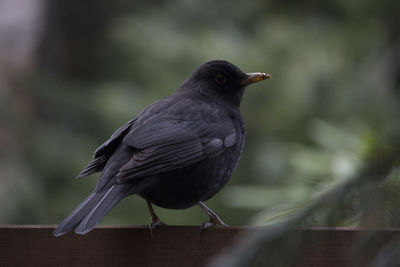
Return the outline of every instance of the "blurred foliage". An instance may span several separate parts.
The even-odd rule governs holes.
[[[310,205],[321,195],[343,185],[356,176],[373,149],[398,130],[400,82],[400,45],[398,19],[399,2],[394,0],[372,1],[311,1],[182,1],[125,1],[51,1],[44,2],[46,14],[39,45],[34,49],[35,63],[28,69],[0,72],[0,174],[0,224],[38,224],[59,223],[94,187],[96,176],[79,180],[73,179],[90,159],[93,151],[118,127],[152,102],[173,92],[195,67],[210,59],[227,59],[247,72],[261,71],[271,73],[273,79],[248,88],[241,107],[248,133],[243,157],[229,184],[208,203],[228,223],[232,225],[252,224],[261,225],[284,221]],[[144,200],[134,196],[123,201],[103,220],[104,224],[147,224],[150,220]],[[208,217],[197,207],[182,211],[155,208],[158,214],[167,224],[200,224]],[[359,217],[355,216],[345,220],[315,221],[310,225],[358,225]],[[392,177],[383,187],[392,192],[399,192],[398,176]],[[356,198],[350,198],[342,208],[342,212],[359,208]]]
[[[227,266],[231,267],[238,266],[295,266],[301,257],[302,246],[301,242],[304,238],[298,228],[314,226],[360,226],[373,231],[364,231],[363,235],[357,234],[347,252],[350,259],[360,259],[365,263],[355,262],[348,266],[400,266],[400,254],[398,249],[399,237],[388,242],[383,240],[380,232],[373,230],[385,228],[399,228],[400,218],[398,211],[400,203],[400,144],[397,137],[396,141],[384,144],[375,144],[361,167],[351,178],[322,194],[301,209],[281,221],[243,239],[234,250],[218,257],[210,266]]]

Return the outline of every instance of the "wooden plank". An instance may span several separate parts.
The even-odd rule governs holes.
[[[209,229],[202,234],[201,241],[199,237],[198,227],[185,226],[181,227],[174,226],[158,227],[153,231],[154,239],[152,240],[147,227],[98,227],[86,235],[77,235],[72,233],[56,238],[51,235],[54,226],[5,226],[0,228],[0,266],[137,266],[194,266],[203,266],[215,255],[226,249],[232,244],[232,240],[242,230],[237,228],[217,229]]]
[[[365,229],[348,227],[338,228],[318,228],[314,228],[301,230],[301,238],[299,266],[318,267],[316,266],[343,267],[347,266],[356,267],[363,267],[370,266],[379,252],[382,252],[382,248],[389,244],[398,244],[400,247],[400,229],[395,228],[373,229]],[[375,265],[372,266],[382,266],[381,264]]]
[[[152,240],[147,227],[127,227],[101,226],[84,236],[72,233],[56,238],[52,236],[53,226],[31,226],[0,226],[0,266],[139,266],[143,267],[168,266],[188,266],[192,267],[204,266],[215,256],[231,248],[242,235],[254,231],[261,231],[261,228],[232,227],[221,229],[207,229],[199,240],[198,226],[160,226],[153,231],[154,239]],[[374,251],[365,251],[361,253],[350,253],[355,244],[361,240],[372,237],[375,239],[376,249],[381,245],[400,237],[400,230],[396,229],[374,230],[362,230],[355,228],[314,228],[310,229],[297,230],[301,237],[299,258],[295,266],[365,266],[374,254]]]

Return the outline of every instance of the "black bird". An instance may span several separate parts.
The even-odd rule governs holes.
[[[245,73],[228,61],[214,60],[205,63],[197,68],[185,82],[171,96],[157,101],[146,108],[136,117],[115,131],[110,138],[95,151],[93,159],[81,172],[78,177],[83,177],[98,172],[102,172],[94,191],[52,232],[57,237],[74,229],[77,234],[85,234],[94,228],[112,208],[128,195],[137,194],[146,200],[152,217],[152,222],[149,226],[150,230],[162,223],[152,209],[152,204],[169,209],[183,209],[199,204],[210,217],[210,221],[202,225],[203,229],[209,226],[226,226],[216,214],[203,203],[215,195],[227,183],[239,161],[243,148],[246,134],[244,122],[239,109],[244,89],[249,84],[270,78],[270,74],[260,73]]]

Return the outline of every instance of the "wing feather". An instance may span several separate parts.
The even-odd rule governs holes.
[[[143,156],[140,160],[136,160],[134,155],[131,160],[121,168],[117,176],[119,182],[123,182],[132,178],[150,175],[173,170],[187,166],[206,158],[206,154],[204,153],[202,144],[198,142],[191,142],[183,145],[171,146],[166,150],[164,147],[162,153],[157,152],[161,150],[155,150],[151,153],[144,153],[138,152]]]
[[[185,99],[182,105],[173,104],[170,109],[164,110],[164,112],[150,115],[145,118],[138,117],[137,121],[132,125],[127,134],[123,137],[122,142],[135,149],[131,158],[127,163],[120,168],[117,178],[120,183],[134,178],[161,173],[182,168],[205,159],[215,157],[221,154],[228,147],[233,146],[236,142],[236,131],[231,118],[228,114],[217,107],[210,106],[210,103],[198,102],[192,102]]]

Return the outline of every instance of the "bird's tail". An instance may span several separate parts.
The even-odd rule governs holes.
[[[53,232],[53,236],[59,236],[67,233],[75,229],[76,234],[85,234],[90,231],[105,217],[107,213],[132,191],[132,185],[125,183],[123,184],[114,185],[110,188],[102,192],[93,192],[70,214],[65,218]]]

